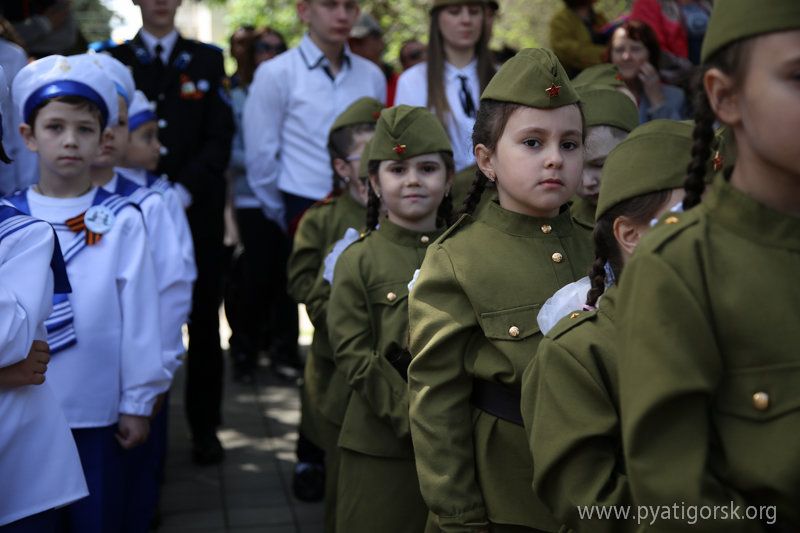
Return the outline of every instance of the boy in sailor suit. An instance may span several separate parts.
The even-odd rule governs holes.
[[[49,385],[44,382],[50,355],[48,346],[45,341],[44,321],[51,312],[54,289],[59,292],[69,292],[70,288],[54,232],[47,223],[24,215],[12,207],[2,205],[0,209],[0,336],[0,465],[0,478],[7,482],[0,484],[0,531],[45,533],[55,531],[57,516],[53,509],[85,497],[88,493],[76,447],[65,418]],[[8,90],[4,69],[0,66],[0,104],[5,108]],[[0,145],[0,161],[7,164],[11,162]]]
[[[27,148],[39,154],[40,183],[7,198],[16,208],[53,224],[60,242],[73,291],[68,298],[54,298],[54,310],[46,322],[52,356],[48,376],[75,438],[91,496],[62,510],[67,531],[109,533],[121,530],[122,452],[145,442],[156,397],[169,386],[169,377],[163,367],[158,304],[158,288],[141,212],[126,199],[91,185],[89,165],[99,155],[103,129],[119,120],[114,84],[95,63],[52,55],[26,66],[14,80],[12,93],[23,119],[20,130]]]

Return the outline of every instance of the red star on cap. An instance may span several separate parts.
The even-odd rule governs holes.
[[[380,117],[381,112],[379,111],[374,111],[372,115],[373,119],[377,121]]]
[[[407,148],[408,147],[404,144],[398,144],[393,148],[394,152],[398,154],[398,155],[402,155],[406,152]]]
[[[562,86],[553,84],[548,88],[544,90],[550,98],[558,97]]]
[[[619,81],[623,81],[623,79],[620,73],[618,71],[615,75],[615,79]]]
[[[712,160],[713,168],[715,171],[719,171],[723,168],[724,160],[719,151],[718,150],[715,154],[714,158]]]

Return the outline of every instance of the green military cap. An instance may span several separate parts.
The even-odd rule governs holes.
[[[394,160],[398,161],[425,154],[443,152],[453,152],[448,136],[439,120],[429,111],[425,108],[400,105],[382,111],[371,143],[369,160],[375,161]]]
[[[521,51],[503,65],[487,86],[481,96],[481,100],[493,100],[518,104],[530,107],[549,109],[577,103],[580,99],[572,86],[563,67],[553,52],[546,48],[529,48]]]
[[[682,187],[691,155],[693,124],[687,120],[682,122],[661,119],[650,121],[637,128],[608,155],[601,175],[600,190],[595,218],[596,221],[606,212],[620,202],[644,194]]]
[[[595,85],[597,86],[588,86],[576,87],[583,107],[586,127],[603,126],[612,126],[630,132],[639,125],[639,115],[637,107],[629,97],[621,92],[609,86]]]
[[[368,167],[371,147],[372,143],[372,138],[365,144],[360,158],[359,165],[358,178],[365,180],[369,178],[369,174]]]
[[[362,124],[375,124],[377,121],[384,106],[378,101],[372,98],[364,97],[357,100],[338,116],[330,129],[330,133],[342,128]]]
[[[760,2],[754,2],[750,0],[717,0],[714,5],[702,47],[701,59],[704,63],[719,50],[736,41],[768,33],[790,30],[800,28],[800,0],[764,0]]]
[[[610,63],[603,63],[586,68],[573,78],[572,82],[575,87],[587,85],[604,85],[614,87],[619,87],[625,85],[616,66]]]
[[[477,4],[486,5],[488,4],[487,0],[433,0],[430,10],[432,12],[437,9],[448,6],[452,5],[473,4]]]

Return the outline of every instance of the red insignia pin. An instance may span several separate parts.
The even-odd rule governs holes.
[[[620,73],[618,71],[615,75],[615,79],[619,81],[623,81],[623,79]]]
[[[393,148],[394,152],[398,154],[398,155],[402,155],[406,152],[407,148],[408,147],[404,144],[398,144]]]
[[[562,86],[553,84],[548,88],[544,90],[550,98],[558,97]]]
[[[379,120],[381,112],[380,111],[376,111],[374,112],[373,112],[372,116],[375,121]]]
[[[724,164],[724,160],[719,151],[717,151],[714,156],[712,160],[713,167],[714,171],[718,171],[722,170]]]

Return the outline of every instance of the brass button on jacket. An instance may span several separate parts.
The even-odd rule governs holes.
[[[520,334],[520,329],[516,326],[511,326],[508,332],[510,336],[515,338],[519,336]]]
[[[551,258],[553,262],[557,263],[561,263],[563,260],[563,256],[560,252],[556,252],[552,254]]]
[[[397,297],[396,293],[393,292],[389,292],[386,297],[388,301],[392,302],[396,300],[397,298]]]
[[[552,229],[552,226],[548,224],[544,224],[541,226],[541,230],[544,234],[548,234],[551,233]]]
[[[769,395],[765,392],[757,392],[752,396],[753,404],[754,408],[759,411],[765,411],[769,408],[770,402]]]
[[[428,244],[430,241],[430,237],[426,235],[424,235],[420,238],[420,242],[424,244]]]

